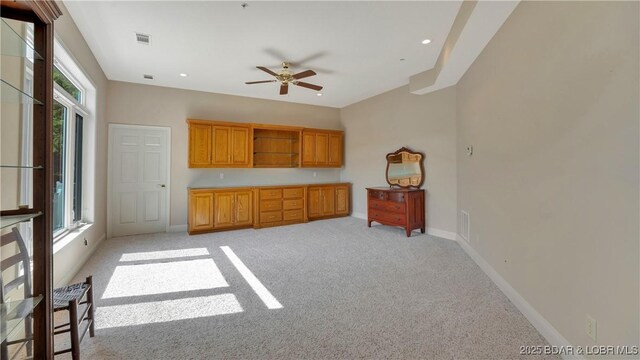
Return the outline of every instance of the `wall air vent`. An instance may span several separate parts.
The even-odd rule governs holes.
[[[470,238],[470,217],[468,212],[461,210],[460,213],[458,224],[459,229],[458,230],[459,235],[466,241],[469,242]]]
[[[138,33],[136,33],[136,39],[139,44],[148,45],[150,45],[150,40],[151,36],[146,34]]]
[[[145,79],[153,80],[154,79],[153,75],[144,74],[143,77]]]

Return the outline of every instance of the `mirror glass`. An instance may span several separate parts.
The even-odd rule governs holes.
[[[387,174],[386,172],[387,182],[391,185],[395,185],[403,187],[420,187],[423,182],[423,155],[420,153],[412,151],[406,148],[403,148],[395,152],[387,155]]]

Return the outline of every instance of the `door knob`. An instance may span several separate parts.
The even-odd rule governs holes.
[[[160,184],[160,187],[164,188],[167,186],[164,184]]]

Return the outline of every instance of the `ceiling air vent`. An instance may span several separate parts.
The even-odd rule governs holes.
[[[136,39],[139,44],[148,45],[150,45],[150,35],[140,33],[136,33]]]
[[[145,80],[146,79],[152,80],[154,79],[153,75],[144,74],[143,76]]]

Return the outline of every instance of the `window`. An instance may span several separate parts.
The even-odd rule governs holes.
[[[83,144],[84,118],[87,112],[82,103],[83,99],[83,89],[77,85],[63,70],[60,66],[56,65],[54,69],[54,84],[53,129],[53,222],[54,236],[58,236],[77,226],[83,219],[83,198],[82,194],[83,172]]]

